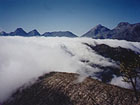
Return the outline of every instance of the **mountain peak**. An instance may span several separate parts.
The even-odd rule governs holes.
[[[17,28],[17,30],[24,30],[21,28]]]
[[[104,27],[100,24],[99,24],[94,27],[99,27],[97,28],[102,27]]]
[[[10,35],[16,35],[27,36],[27,33],[21,28],[17,28],[15,31],[10,33]]]
[[[121,22],[117,25],[129,25],[129,23],[127,22]]]
[[[97,30],[98,31],[104,29],[109,30],[111,30],[106,27],[100,24],[99,24],[97,25],[90,30],[90,31],[94,31]]]
[[[2,32],[1,30],[0,35],[7,35],[9,34],[3,31]]]
[[[94,38],[96,36],[100,35],[104,32],[107,32],[111,30],[107,28],[108,27],[103,26],[100,24],[99,24],[94,27],[89,31],[82,36],[86,37],[90,37]]]
[[[35,29],[31,31],[28,33],[28,35],[33,36],[40,35],[40,33]]]
[[[131,25],[132,24],[130,24],[127,22],[120,22],[117,26],[117,28],[127,27]]]
[[[131,24],[127,22],[120,22],[115,28],[111,30],[105,27],[100,24],[96,26],[83,35],[83,37],[89,37],[97,39],[107,39],[105,38],[114,39],[125,40],[132,41],[136,41],[140,42],[140,23]]]
[[[25,31],[21,28],[18,28],[14,31]]]

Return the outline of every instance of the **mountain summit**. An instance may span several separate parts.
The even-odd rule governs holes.
[[[9,34],[7,33],[3,31],[2,32],[1,30],[0,35],[7,36]]]
[[[110,39],[116,39],[123,40],[134,41],[138,41],[139,43],[140,39],[140,23],[132,24],[127,23],[129,22],[120,22],[115,28],[111,30],[107,28],[100,25],[97,25],[97,26],[93,28],[82,36],[83,37],[89,37],[97,39],[107,39],[105,38]]]
[[[117,26],[116,28],[124,28],[125,26],[125,28],[130,26],[132,25],[127,22],[120,22]]]
[[[10,33],[9,35],[15,36],[16,35],[25,36],[29,35],[21,28],[17,28],[15,31]]]
[[[85,37],[89,37],[98,38],[102,38],[102,33],[105,33],[110,31],[111,30],[105,27],[100,24],[96,26],[82,36]]]
[[[41,34],[35,29],[31,31],[27,34],[30,36],[39,36]]]

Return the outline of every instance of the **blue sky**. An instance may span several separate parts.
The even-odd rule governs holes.
[[[64,31],[68,30],[78,35],[82,35],[83,34],[93,27],[98,24],[101,24],[109,28],[113,28],[120,22],[125,21],[123,22],[135,23],[140,22],[140,0],[0,0],[0,29],[5,31],[7,32],[14,31],[16,28],[21,27],[27,32],[33,29],[38,29],[39,32],[42,33],[49,31]]]

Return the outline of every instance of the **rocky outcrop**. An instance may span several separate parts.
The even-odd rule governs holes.
[[[39,77],[37,81],[33,84],[32,85],[25,88],[24,89],[20,88],[17,92],[13,94],[14,95],[2,104],[5,105],[136,105],[135,99],[133,91],[126,89],[121,88],[116,86],[105,84],[99,81],[93,79],[89,77],[85,79],[81,82],[78,81],[79,75],[77,74],[69,73],[65,73],[53,72],[40,77]]]

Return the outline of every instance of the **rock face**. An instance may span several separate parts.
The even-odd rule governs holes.
[[[41,34],[35,29],[31,31],[27,34],[30,36],[39,36]]]
[[[42,35],[42,36],[51,37],[78,37],[76,35],[69,31],[60,31],[56,32],[47,32]]]
[[[115,29],[110,30],[107,28],[103,26],[101,26],[98,28],[97,28],[98,26],[97,26],[94,28],[90,30],[90,31],[83,35],[83,37],[91,37],[97,39],[107,39],[105,38],[112,39],[126,40],[131,41],[136,41],[140,42],[140,23],[132,24],[127,23],[129,22],[122,22],[118,24],[117,27],[113,28]]]
[[[136,104],[134,100],[134,95],[133,91],[126,89],[120,88],[116,86],[105,84],[91,78],[87,78],[81,82],[78,82],[79,75],[71,73],[58,73],[54,72],[45,75],[41,77],[33,84],[23,89],[20,89],[15,93],[13,95],[10,99],[4,102],[3,105],[134,105]]]
[[[12,36],[18,35],[23,36],[28,36],[28,34],[21,28],[17,28],[15,31],[10,33],[9,35]]]
[[[86,44],[88,46],[99,54],[107,58],[110,58],[117,62],[119,61],[119,62],[127,59],[127,60],[131,61],[135,58],[139,59],[140,61],[140,55],[139,57],[140,53],[137,52],[137,53],[129,49],[124,48],[120,47],[114,47],[116,48],[112,47],[108,46],[109,45],[101,44],[94,46]]]

